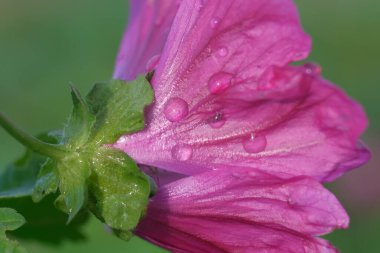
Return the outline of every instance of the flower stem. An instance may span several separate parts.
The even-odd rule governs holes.
[[[60,146],[47,143],[40,140],[25,132],[19,128],[13,123],[0,111],[0,125],[12,136],[21,143],[33,151],[42,155],[47,156],[51,158],[60,159],[67,155],[67,151]]]

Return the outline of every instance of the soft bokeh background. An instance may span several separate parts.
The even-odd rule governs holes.
[[[68,83],[72,82],[84,92],[88,90],[93,82],[110,78],[117,49],[126,22],[128,5],[126,0],[103,1],[99,0],[67,0],[63,1],[39,0],[0,0],[0,109],[31,133],[38,133],[49,129],[60,128],[71,109]],[[327,237],[345,253],[370,252],[380,252],[380,161],[380,98],[379,94],[380,76],[380,1],[372,0],[298,0],[304,29],[313,36],[314,48],[310,60],[321,64],[325,76],[341,86],[353,97],[360,101],[366,109],[370,120],[370,126],[364,138],[373,151],[373,159],[369,164],[358,170],[350,173],[331,185],[333,190],[343,202],[352,217],[350,230],[336,232]],[[87,236],[87,240],[80,243],[68,240],[59,244],[43,245],[35,241],[29,240],[21,242],[33,253],[57,252],[62,253],[97,252],[165,252],[135,238],[130,243],[126,243],[106,233],[100,223],[92,219],[82,230]],[[0,169],[22,152],[22,147],[0,129]]]

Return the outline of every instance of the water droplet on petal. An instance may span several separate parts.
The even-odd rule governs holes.
[[[117,140],[116,144],[122,144],[126,143],[126,138],[127,140],[126,136],[122,136]]]
[[[230,74],[225,72],[220,72],[216,74],[215,74],[209,79],[208,84],[208,88],[210,92],[210,93],[215,94],[221,93],[222,92],[231,85],[232,77],[234,77]]]
[[[309,75],[319,75],[321,72],[321,67],[318,65],[314,63],[308,63],[304,65],[305,69],[305,73]]]
[[[160,55],[156,55],[152,57],[148,60],[148,61],[146,65],[146,72],[150,72],[154,69],[155,69],[159,61],[160,57]]]
[[[192,147],[186,144],[176,144],[172,149],[172,157],[177,160],[180,161],[186,161],[190,159],[192,155],[193,152]]]
[[[217,27],[219,24],[221,20],[220,18],[216,17],[215,17],[211,19],[210,24],[211,28],[213,28],[213,29]]]
[[[253,134],[251,134],[249,138],[243,141],[243,146],[246,152],[251,153],[258,153],[264,150],[266,150],[265,149],[267,145],[267,140],[265,136],[256,136]]]
[[[228,52],[228,49],[226,47],[222,47],[218,49],[217,52],[220,57],[224,57],[227,56]]]
[[[216,128],[220,128],[225,124],[226,120],[223,118],[223,114],[220,112],[216,112],[213,117],[209,120],[209,125],[213,128],[218,129]]]
[[[187,102],[180,98],[176,97],[177,98],[173,98],[169,99],[165,105],[164,112],[165,116],[168,120],[172,122],[176,122],[181,120],[187,116],[188,112],[188,106]]]

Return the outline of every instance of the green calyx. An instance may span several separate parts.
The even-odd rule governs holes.
[[[136,80],[128,83],[123,81],[115,80],[105,83],[96,84],[84,99],[72,85],[71,92],[74,108],[64,129],[38,138],[32,137],[17,128],[0,113],[0,125],[30,150],[15,165],[10,167],[3,173],[6,177],[0,178],[0,199],[31,195],[34,201],[38,202],[49,194],[57,193],[58,197],[55,202],[55,206],[69,215],[68,222],[72,220],[85,206],[100,219],[124,238],[129,236],[145,212],[152,189],[149,177],[142,172],[131,158],[123,152],[112,148],[110,144],[114,143],[121,135],[135,132],[144,129],[144,108],[153,101],[153,93],[149,83],[144,77],[140,77]],[[29,171],[29,177],[22,176],[20,172],[20,166],[24,172]],[[6,178],[14,178],[15,174],[20,181],[12,182]],[[39,160],[40,167],[35,168]]]

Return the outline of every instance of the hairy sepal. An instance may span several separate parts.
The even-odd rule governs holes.
[[[71,85],[71,93],[74,107],[68,121],[63,130],[54,135],[54,139],[45,141],[54,145],[65,153],[60,152],[58,157],[44,157],[29,151],[18,163],[22,170],[34,174],[26,178],[16,171],[16,164],[6,172],[20,176],[22,182],[15,185],[8,186],[0,180],[0,197],[21,197],[30,195],[37,202],[41,201],[45,196],[57,192],[58,196],[55,202],[56,207],[69,215],[68,222],[72,221],[83,208],[87,207],[101,220],[114,230],[122,239],[127,239],[144,214],[151,191],[148,176],[141,172],[134,161],[126,154],[110,146],[123,134],[135,132],[144,129],[144,109],[153,101],[153,93],[149,83],[145,77],[140,77],[134,81],[128,83],[120,80],[113,80],[107,83],[96,84],[84,100],[76,88]],[[8,188],[13,189],[12,193]]]

